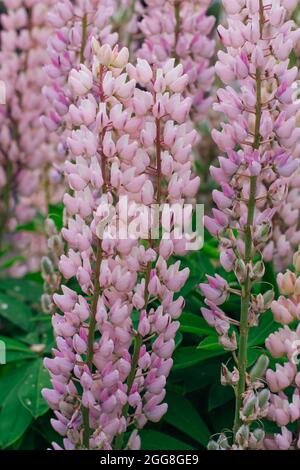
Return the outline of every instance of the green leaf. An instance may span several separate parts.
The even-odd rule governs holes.
[[[32,359],[37,357],[37,354],[29,349],[28,346],[14,339],[3,336],[0,336],[0,340],[4,343],[6,363],[14,362],[27,359]]]
[[[187,367],[192,366],[206,360],[207,359],[212,357],[224,355],[224,350],[200,350],[193,346],[186,346],[182,347],[175,351],[174,356],[174,365],[173,370],[186,368]]]
[[[194,448],[187,444],[183,442],[168,435],[158,431],[148,430],[141,430],[140,434],[142,443],[142,450],[193,450]]]
[[[220,380],[220,367],[221,361],[219,357],[208,359],[191,367],[186,368],[182,369],[172,370],[172,374],[169,380],[171,380],[178,384],[178,382],[183,384],[183,393],[190,393],[195,391],[200,390],[215,382]]]
[[[0,418],[0,447],[5,448],[16,442],[25,432],[32,420],[32,416],[22,405],[18,398],[18,391],[21,386],[31,364],[11,369],[8,365],[5,369],[6,374],[2,373],[0,377],[0,401],[1,405]]]
[[[20,256],[16,256],[11,258],[10,258],[4,261],[0,266],[0,270],[5,270],[10,268],[15,264],[19,262],[23,262],[25,259],[24,257]]]
[[[0,290],[3,291],[11,297],[17,298],[19,300],[39,304],[40,298],[43,292],[43,288],[40,284],[24,279],[13,279],[9,278],[7,279],[2,279],[0,285]]]
[[[194,275],[196,276],[190,276],[182,289],[181,288],[180,295],[184,297],[191,293],[196,287],[199,284],[200,280],[199,275]]]
[[[268,336],[272,333],[278,329],[278,324],[274,321],[273,316],[271,310],[262,315],[259,326],[251,328],[249,335],[249,343],[248,341],[249,346],[262,345],[265,341]]]
[[[56,205],[49,205],[48,210],[48,217],[54,221],[57,228],[60,231],[63,226],[63,215],[64,205],[62,204],[58,204]]]
[[[198,349],[208,350],[215,351],[220,351],[224,353],[224,349],[219,343],[218,336],[216,335],[206,337],[203,341],[202,340],[199,344],[197,348]]]
[[[207,323],[200,315],[196,315],[188,312],[183,312],[180,318],[180,331],[182,332],[195,334],[199,336],[204,336],[212,334],[214,330]]]
[[[250,367],[255,363],[259,356],[261,356],[264,352],[264,350],[260,348],[250,348],[248,349],[247,358],[247,367]]]
[[[227,386],[226,387],[221,385],[220,382],[216,382],[211,386],[208,399],[208,411],[210,411],[221,406],[230,401],[234,398],[234,395],[233,390],[231,387]]]
[[[168,404],[168,411],[164,418],[165,421],[191,437],[202,445],[206,446],[211,434],[207,426],[190,401],[182,396],[172,392],[168,392],[166,400]]]
[[[31,414],[35,419],[44,414],[48,411],[49,407],[43,398],[41,394],[41,390],[46,387],[50,387],[50,379],[48,371],[44,367],[42,358],[40,358],[34,361],[30,370],[25,378],[24,382],[18,393],[18,397],[23,405]]]
[[[175,348],[178,348],[182,342],[183,338],[183,336],[178,330],[175,337]]]
[[[32,311],[28,305],[20,301],[1,292],[0,293],[0,315],[7,320],[25,331],[29,331],[31,327],[31,323],[30,320],[32,316]]]

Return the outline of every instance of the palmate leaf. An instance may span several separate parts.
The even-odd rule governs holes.
[[[168,411],[164,418],[164,420],[189,436],[203,446],[207,445],[211,433],[210,432],[207,426],[191,402],[187,398],[173,392],[167,392],[166,402],[168,403]]]

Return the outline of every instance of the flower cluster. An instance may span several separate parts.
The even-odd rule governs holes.
[[[299,251],[294,254],[293,263],[295,272],[288,270],[283,274],[278,274],[277,280],[281,295],[278,300],[272,302],[272,310],[274,318],[277,322],[284,326],[274,333],[269,336],[266,341],[266,346],[273,358],[278,359],[284,358],[285,362],[276,364],[275,370],[269,369],[266,374],[267,384],[271,392],[268,414],[268,418],[281,427],[281,434],[266,437],[265,442],[266,449],[275,449],[286,450],[290,448],[300,449],[300,437],[298,432],[294,433],[289,430],[286,426],[290,423],[296,422],[300,417],[300,373],[297,368],[299,361],[300,333],[300,292],[299,288],[300,284],[300,253]],[[291,328],[289,324],[297,326]]]
[[[218,157],[220,167],[211,167],[211,173],[221,190],[213,190],[213,199],[217,207],[213,212],[213,217],[206,217],[206,227],[220,242],[220,263],[227,272],[234,271],[239,289],[230,289],[225,280],[219,277],[210,280],[207,286],[201,285],[208,307],[202,310],[210,324],[215,326],[222,342],[229,350],[235,348],[235,335],[231,336],[228,347],[228,333],[230,324],[237,321],[228,319],[219,307],[226,299],[229,291],[241,297],[241,311],[238,323],[240,332],[237,361],[239,377],[236,387],[236,407],[234,431],[236,443],[238,429],[244,418],[243,407],[248,396],[247,384],[246,357],[248,332],[250,327],[258,324],[260,315],[267,310],[273,295],[272,290],[258,296],[253,293],[253,287],[264,275],[264,264],[260,258],[265,255],[272,232],[272,219],[286,199],[288,180],[298,167],[298,160],[292,156],[300,131],[295,125],[295,117],[299,104],[293,100],[294,85],[298,72],[297,67],[289,68],[289,56],[299,36],[299,30],[294,30],[294,22],[286,21],[287,13],[283,2],[275,2],[271,5],[265,0],[243,1],[222,0],[228,16],[228,28],[219,25],[218,33],[227,51],[219,51],[216,72],[226,86],[217,92],[218,100],[214,107],[216,111],[224,114],[227,119],[221,126],[221,130],[213,129],[212,136],[221,151],[227,155]],[[234,88],[229,85],[234,81],[239,85]]]
[[[196,132],[189,130],[185,123],[191,104],[191,99],[180,97],[188,78],[182,75],[182,65],[174,67],[174,60],[168,61],[163,69],[153,68],[143,59],[135,67],[128,63],[129,50],[100,44],[93,38],[93,63],[91,68],[83,66],[70,72],[68,84],[76,101],[70,106],[69,113],[75,129],[66,141],[72,158],[64,165],[71,193],[66,193],[64,199],[68,221],[61,233],[68,245],[68,252],[60,258],[59,267],[64,279],[76,278],[81,289],[81,294],[62,284],[62,294],[55,294],[53,300],[61,312],[52,316],[57,345],[53,359],[45,359],[45,365],[51,373],[53,389],[46,389],[43,393],[50,406],[55,410],[56,419],[52,420],[53,428],[63,436],[65,449],[84,448],[89,449],[140,448],[138,429],[143,428],[148,420],[157,422],[168,408],[164,402],[166,379],[172,366],[172,354],[175,347],[175,335],[179,325],[178,319],[184,304],[184,298],[174,296],[183,286],[188,276],[188,269],[180,270],[180,263],[169,264],[168,260],[173,253],[181,254],[185,252],[185,240],[177,240],[173,237],[156,241],[149,233],[148,221],[153,211],[152,205],[164,202],[182,203],[184,199],[194,197],[200,181],[192,176],[190,148],[197,138]],[[122,202],[127,199],[129,221],[134,223],[142,203],[144,214],[138,224],[146,239],[145,243],[130,231],[122,238],[119,231],[124,221]],[[132,430],[130,440],[124,444],[126,430]],[[113,218],[106,222],[111,208],[115,211]]]
[[[50,109],[43,118],[43,124],[50,131],[63,130],[70,127],[68,116],[69,107],[75,98],[68,84],[69,72],[81,64],[91,66],[91,38],[95,37],[102,43],[106,43],[112,46],[116,43],[119,36],[111,31],[110,18],[113,12],[112,2],[105,0],[77,0],[73,2],[69,0],[60,0],[48,14],[48,20],[54,30],[48,41],[48,52],[50,63],[44,67],[49,79],[43,90],[44,95],[48,98]],[[63,162],[66,150],[63,145],[64,137],[59,140],[59,154]]]
[[[206,114],[210,108],[212,100],[208,93],[211,89],[214,76],[214,69],[210,65],[210,60],[214,54],[215,46],[214,40],[210,36],[215,20],[214,16],[207,16],[206,12],[211,0],[199,0],[195,1],[187,0],[147,0],[142,20],[139,26],[144,38],[143,43],[138,55],[153,64],[162,65],[171,57],[175,58],[177,63],[182,64],[185,73],[188,77],[188,83],[184,94],[191,97],[193,101],[192,111],[195,121]]]
[[[54,147],[45,129],[40,126],[40,117],[47,109],[47,100],[40,96],[45,80],[43,69],[46,43],[50,33],[46,20],[47,10],[53,5],[53,0],[40,1],[24,0],[4,1],[5,13],[1,13],[1,30],[0,79],[4,84],[6,92],[6,103],[0,106],[0,137],[1,141],[0,160],[0,245],[14,248],[14,254],[26,254],[26,261],[16,263],[10,273],[19,277],[29,270],[37,270],[41,254],[46,246],[43,235],[20,231],[13,234],[17,226],[24,225],[32,221],[36,213],[45,211],[52,197],[51,185],[56,184],[58,175],[51,165],[54,158]]]

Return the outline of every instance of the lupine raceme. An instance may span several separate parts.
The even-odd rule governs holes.
[[[52,186],[56,187],[59,177],[52,163],[55,158],[55,149],[52,139],[40,125],[40,118],[47,108],[47,100],[40,97],[45,78],[43,67],[45,54],[44,49],[50,33],[46,20],[47,10],[53,4],[52,0],[43,1],[19,0],[19,1],[4,1],[5,12],[1,16],[1,53],[0,80],[4,83],[6,94],[5,103],[0,106],[1,145],[0,154],[0,250],[18,257],[19,261],[10,268],[10,275],[21,276],[28,271],[37,270],[46,245],[44,235],[15,228],[31,223],[38,212],[46,213],[48,204],[56,200],[51,189]]]
[[[278,363],[275,362],[275,370],[269,368],[266,373],[266,380],[271,393],[268,413],[267,417],[281,428],[281,432],[273,435],[267,435],[265,439],[265,448],[271,450],[278,450],[299,449],[300,444],[299,437],[299,432],[290,430],[287,426],[291,423],[297,422],[300,416],[300,400],[299,396],[300,374],[297,367],[299,362],[299,348],[300,342],[299,335],[300,331],[299,322],[299,285],[300,281],[299,274],[299,250],[294,254],[293,261],[293,271],[288,270],[284,273],[279,273],[277,277],[278,286],[281,294],[278,300],[272,302],[271,308],[275,321],[283,326],[266,338],[266,347],[275,361],[279,361],[284,358],[284,362]]]
[[[184,124],[191,106],[191,99],[181,97],[181,93],[188,79],[171,58],[162,69],[152,67],[143,59],[136,67],[127,63],[129,54],[127,49],[112,48],[107,44],[102,46],[93,38],[93,60],[92,69],[71,70],[68,83],[77,99],[70,107],[70,116],[77,128],[66,141],[72,157],[64,166],[72,193],[66,193],[64,199],[67,215],[67,225],[61,232],[68,246],[68,253],[62,256],[59,265],[61,273],[66,280],[76,278],[81,289],[81,294],[62,284],[62,294],[55,294],[53,299],[61,313],[54,313],[53,322],[57,345],[53,359],[46,359],[45,364],[51,374],[53,389],[44,390],[44,396],[55,411],[56,419],[52,421],[54,429],[64,436],[65,449],[80,448],[103,449],[140,448],[139,430],[149,421],[158,422],[168,408],[164,401],[166,379],[172,366],[172,353],[175,347],[175,336],[184,302],[182,297],[174,298],[174,294],[180,291],[188,276],[188,269],[179,270],[180,262],[167,264],[172,253],[182,254],[186,251],[184,239],[177,240],[172,229],[170,239],[157,240],[149,236],[146,247],[138,237],[113,237],[114,224],[102,224],[111,205],[115,209],[114,220],[119,227],[123,221],[122,203],[125,198],[132,218],[141,202],[146,212],[142,225],[143,234],[148,232],[147,221],[154,204],[183,202],[185,198],[193,198],[198,190],[199,179],[191,174],[191,148],[198,135]],[[131,438],[125,440],[125,432],[131,430]]]
[[[226,51],[219,51],[216,72],[226,87],[218,91],[218,100],[214,108],[226,116],[226,121],[222,123],[221,130],[213,130],[212,137],[225,156],[219,156],[219,167],[211,167],[211,173],[222,189],[213,191],[213,198],[217,207],[213,210],[213,217],[206,217],[206,228],[219,240],[221,265],[227,272],[234,271],[236,278],[235,286],[228,284],[226,280],[218,276],[208,278],[208,284],[200,284],[208,306],[201,311],[210,325],[214,326],[225,349],[233,350],[236,364],[232,374],[224,365],[222,369],[223,382],[233,385],[236,398],[236,404],[232,443],[234,448],[244,448],[262,445],[263,433],[259,428],[251,429],[250,424],[267,414],[268,390],[261,390],[262,383],[250,380],[247,368],[247,357],[249,329],[259,323],[259,318],[268,308],[273,297],[272,289],[256,296],[254,288],[265,273],[262,257],[272,234],[272,220],[285,199],[287,191],[287,180],[298,169],[298,160],[292,156],[300,132],[295,126],[295,116],[300,104],[293,101],[293,86],[298,74],[297,67],[289,68],[289,56],[299,37],[299,32],[288,18],[285,2],[277,2],[271,5],[265,0],[233,1],[224,0],[223,4],[228,17],[228,27],[218,26],[218,32]],[[230,294],[240,296],[240,318],[230,318],[220,308]],[[267,366],[267,360],[261,359],[261,373]],[[219,448],[220,442],[213,441],[209,448]]]

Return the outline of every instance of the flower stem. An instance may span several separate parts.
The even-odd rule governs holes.
[[[245,256],[244,260],[247,268],[247,272],[245,281],[242,286],[241,310],[240,323],[240,334],[238,360],[239,380],[236,392],[235,414],[233,431],[235,435],[241,424],[240,412],[246,385],[247,354],[248,348],[248,337],[249,333],[248,312],[250,303],[252,283],[250,277],[250,265],[252,250],[252,230],[254,219],[256,191],[257,176],[250,176],[250,191],[248,205],[248,209],[247,224],[245,228]],[[255,132],[253,146],[253,150],[258,149],[260,145],[261,138],[260,133],[260,126],[262,113],[261,80],[261,72],[257,67],[256,74],[256,111]]]
[[[84,63],[84,53],[87,41],[87,14],[85,14],[82,19],[82,37],[80,53],[80,63]]]
[[[99,278],[102,258],[102,243],[100,239],[98,241],[97,250],[95,270],[95,276],[94,285],[95,285],[93,298],[91,308],[91,314],[89,327],[88,340],[88,348],[87,353],[86,364],[92,372],[94,339],[96,323],[96,315],[98,302],[100,295],[101,291]],[[89,409],[84,407],[83,407],[82,411],[84,428],[83,435],[83,444],[86,449],[89,449],[89,440],[91,429],[90,431],[89,418]]]
[[[174,7],[175,19],[176,23],[175,24],[175,33],[174,48],[174,52],[175,64],[177,65],[179,62],[179,58],[176,50],[177,48],[180,32],[181,25],[180,12],[180,0],[176,0],[174,3]]]
[[[131,369],[127,381],[127,395],[129,395],[133,385],[136,375],[141,347],[143,343],[143,338],[138,332],[135,337],[135,341],[133,355],[131,365]],[[150,275],[152,263],[148,263],[148,264],[145,276],[145,291],[144,296],[145,304],[144,308],[146,309],[148,304],[149,294],[148,287],[150,279]],[[117,435],[115,443],[115,450],[121,450],[123,446],[124,440],[124,433]],[[122,411],[122,415],[127,419],[128,415],[129,407],[128,401],[124,406]]]

